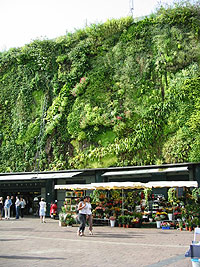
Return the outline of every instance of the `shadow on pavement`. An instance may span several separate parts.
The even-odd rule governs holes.
[[[0,242],[3,241],[1,242],[6,241],[14,241],[25,240],[23,239],[0,239]]]
[[[0,259],[12,259],[27,260],[66,260],[66,258],[58,258],[42,257],[26,256],[20,256],[12,255],[6,256],[0,255]]]
[[[5,228],[1,229],[0,227],[0,231],[33,231],[34,228]]]
[[[99,238],[97,237],[104,238],[123,238],[127,239],[139,237],[143,237],[145,235],[139,234],[133,234],[133,233],[130,235],[123,234],[113,233],[109,233],[97,232],[99,233],[94,233],[94,235],[89,236],[91,237],[95,237]]]

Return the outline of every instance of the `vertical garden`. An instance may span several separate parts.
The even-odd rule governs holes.
[[[130,17],[117,20],[110,20],[103,24],[95,24],[60,37],[55,40],[36,40],[20,48],[13,48],[0,54],[0,172],[11,172],[41,170],[61,170],[66,169],[155,164],[185,162],[191,161],[196,162],[200,161],[200,46],[200,6],[198,2],[192,5],[186,2],[166,8],[162,7],[156,13],[142,20],[135,21]]]

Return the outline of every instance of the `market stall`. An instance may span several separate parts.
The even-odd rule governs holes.
[[[197,188],[198,186],[197,181],[153,181],[148,183],[134,182],[115,182],[99,183],[85,184],[63,185],[56,185],[54,189],[63,189],[68,190],[66,193],[65,205],[64,205],[68,212],[75,213],[75,205],[78,201],[80,196],[84,195],[86,190],[93,193],[90,194],[92,200],[93,214],[95,221],[101,221],[116,220],[117,225],[129,225],[125,227],[139,227],[146,224],[149,226],[155,225],[155,222],[161,221],[169,226],[170,222],[176,223],[178,218],[182,220],[185,210],[185,206],[189,203],[187,198],[185,204],[182,198],[178,199],[176,188]],[[152,188],[164,188],[168,188],[168,198],[161,195],[152,194]],[[191,216],[186,216],[186,219],[192,220],[194,216],[189,213]],[[169,214],[172,214],[173,218],[169,219]],[[191,192],[191,199],[194,200]]]

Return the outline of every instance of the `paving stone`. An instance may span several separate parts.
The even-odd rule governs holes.
[[[86,236],[80,237],[76,235],[77,227],[60,227],[57,220],[48,218],[45,224],[40,222],[39,218],[33,218],[27,218],[16,220],[13,219],[0,221],[0,241],[1,245],[0,254],[0,266],[7,267],[17,266],[28,267],[35,267],[39,266],[44,267],[57,267],[68,266],[73,267],[77,266],[86,267],[104,266],[109,267],[119,267],[123,266],[136,267],[158,267],[162,266],[175,267],[186,267],[191,266],[191,259],[184,257],[185,253],[189,248],[190,243],[193,239],[193,232],[180,231],[176,230],[166,230],[150,228],[123,228],[104,226],[94,227],[94,235],[90,237],[88,229],[86,229]]]

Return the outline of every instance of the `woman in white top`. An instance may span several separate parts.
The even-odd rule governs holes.
[[[45,203],[44,198],[41,198],[41,201],[39,203],[40,208],[39,211],[41,223],[44,222],[42,223],[47,223],[45,221],[46,207],[46,201]]]
[[[80,201],[78,205],[78,209],[79,213],[78,217],[80,222],[80,225],[78,230],[77,235],[84,236],[84,232],[86,223],[87,207],[87,197],[85,196],[84,198],[80,199]]]
[[[90,202],[90,198],[91,197],[87,196],[87,220],[89,224],[89,234],[92,235],[93,235],[93,231],[92,233],[93,227],[93,221],[92,210],[91,212],[92,207]]]

